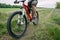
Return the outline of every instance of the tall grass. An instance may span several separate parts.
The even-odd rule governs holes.
[[[52,14],[51,19],[51,21],[52,19],[54,23],[60,25],[60,11],[59,13],[60,10],[56,10],[58,11],[54,10],[56,11]]]
[[[47,26],[48,33],[50,34],[50,36],[52,36],[52,37],[54,40],[60,40],[60,27],[59,28],[57,26],[51,25],[50,24],[45,25]],[[48,25],[48,26],[47,26]]]
[[[47,30],[50,35],[51,36],[52,36],[54,40],[60,40],[60,17],[59,10],[55,10],[53,14],[51,16],[51,20],[50,24],[46,24],[46,26]]]

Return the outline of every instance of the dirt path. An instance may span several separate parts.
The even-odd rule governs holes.
[[[45,20],[46,22],[48,18],[49,19],[54,11],[55,9],[52,10],[52,11],[45,16],[41,22],[43,23],[41,24],[45,23]]]
[[[24,37],[23,37],[20,39],[18,40],[24,40],[32,36],[35,29],[33,24],[32,26],[31,23],[28,27]]]

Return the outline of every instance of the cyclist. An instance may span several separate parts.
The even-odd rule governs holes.
[[[28,0],[28,5],[31,9],[32,7],[33,13],[33,23],[34,21],[35,20],[37,15],[36,12],[36,6],[38,2],[38,0]]]
[[[31,9],[32,7],[33,13],[33,20],[32,20],[34,23],[34,19],[35,20],[37,15],[36,12],[36,6],[38,2],[38,0],[28,0],[28,5]],[[26,0],[22,0],[24,1]],[[16,1],[15,0],[15,2],[16,2]]]

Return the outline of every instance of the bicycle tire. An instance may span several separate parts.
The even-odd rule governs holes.
[[[16,11],[18,12],[14,12],[8,19],[7,24],[7,30],[10,36],[17,39],[21,38],[23,36],[27,29],[27,20],[25,15],[23,16],[25,20],[25,28],[22,34],[18,35],[14,34],[11,29],[11,21],[14,16],[18,14],[21,15],[23,13],[20,11]]]

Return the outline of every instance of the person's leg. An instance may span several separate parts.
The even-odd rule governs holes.
[[[32,5],[33,15],[33,17],[32,22],[36,24],[37,15],[36,10],[36,6]]]
[[[33,16],[37,16],[36,11],[36,6],[32,5],[33,15]]]
[[[36,1],[33,1],[31,7],[32,5],[33,14],[33,18],[32,22],[35,23],[36,23],[36,19],[37,15],[36,10],[36,6],[38,2],[39,1],[34,0]]]
[[[36,6],[38,2],[37,1],[33,1],[32,4],[33,16],[37,16],[36,11]]]

